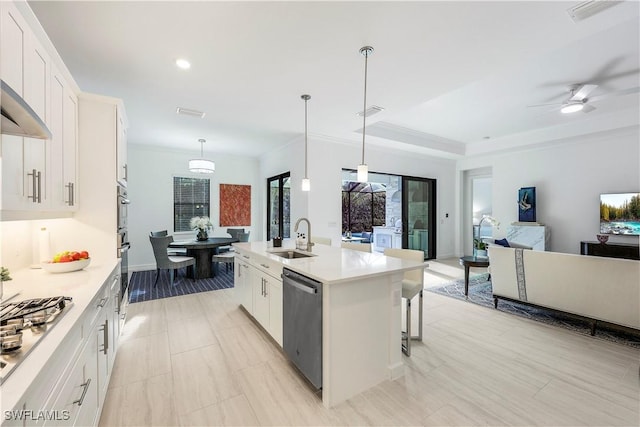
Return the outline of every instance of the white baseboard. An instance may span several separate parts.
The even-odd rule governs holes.
[[[143,271],[156,270],[156,264],[143,264],[141,265],[129,265],[128,270],[130,272]]]

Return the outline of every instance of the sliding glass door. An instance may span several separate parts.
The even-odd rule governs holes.
[[[437,180],[431,179],[402,176],[402,244],[403,248],[419,250],[423,251],[425,259],[432,259],[436,257],[436,224],[435,217],[436,195],[435,184]]]
[[[267,235],[269,240],[275,237],[290,238],[290,173],[288,172],[267,179]]]

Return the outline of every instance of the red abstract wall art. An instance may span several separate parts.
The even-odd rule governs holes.
[[[220,226],[251,226],[251,185],[245,185],[220,184]]]

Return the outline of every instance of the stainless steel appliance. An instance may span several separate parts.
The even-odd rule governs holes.
[[[71,302],[71,297],[56,296],[56,297],[32,299],[16,302],[8,302],[0,305],[0,384],[6,379],[44,336],[70,308]]]
[[[119,296],[121,301],[125,296],[127,292],[129,282],[128,267],[128,250],[130,249],[130,245],[128,237],[128,207],[130,202],[127,196],[127,190],[125,186],[119,184],[117,190],[117,225],[118,241],[117,246],[118,256],[121,260],[121,287]]]
[[[17,93],[4,81],[0,81],[0,89],[1,117],[0,130],[2,134],[28,137],[42,139],[52,139],[52,134],[43,121],[18,93]]]
[[[289,359],[309,381],[312,385],[318,389],[322,388],[322,283],[285,268],[282,273],[283,283],[283,348]]]

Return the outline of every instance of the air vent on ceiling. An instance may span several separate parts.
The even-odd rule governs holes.
[[[608,8],[616,5],[623,2],[619,1],[602,0],[589,0],[581,3],[567,10],[567,12],[574,22],[578,22],[583,20],[596,14]]]
[[[365,110],[364,112],[360,111],[356,114],[360,117],[362,117],[365,113],[367,118],[368,117],[369,117],[380,112],[384,111],[384,108],[377,106],[373,105]]]
[[[197,110],[190,109],[179,107],[177,107],[176,113],[179,115],[184,115],[202,118],[205,116],[205,113]]]

